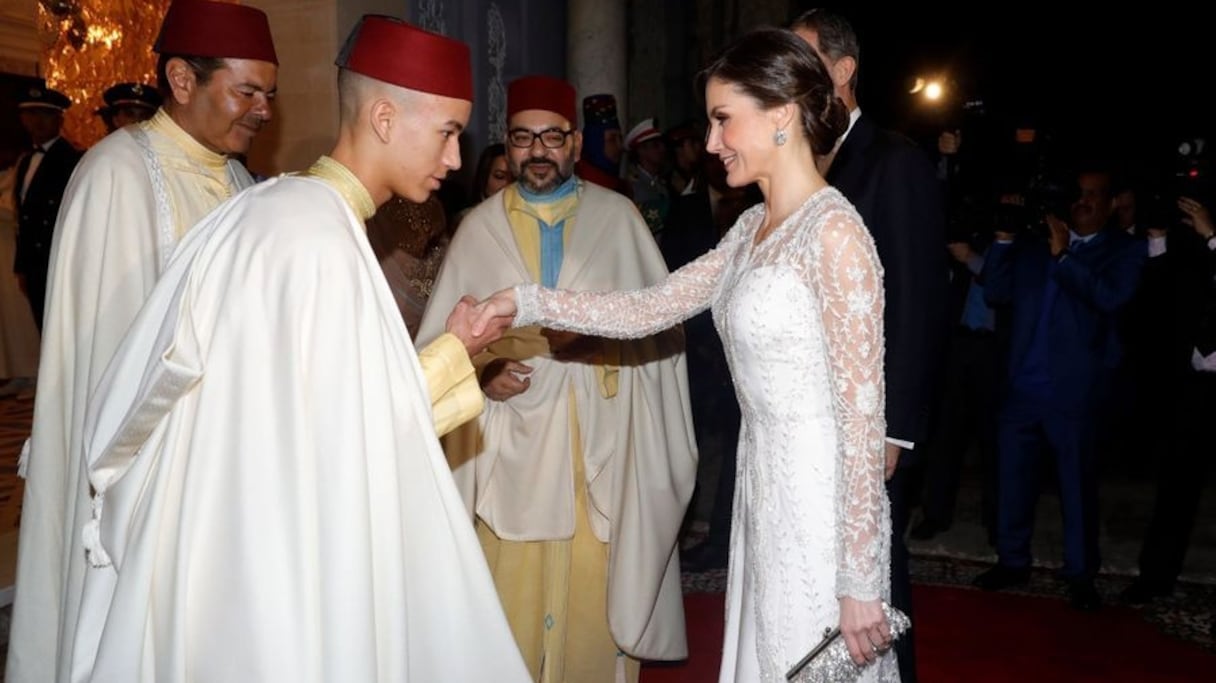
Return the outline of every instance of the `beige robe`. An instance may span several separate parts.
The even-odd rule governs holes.
[[[81,473],[82,431],[85,405],[127,329],[146,299],[182,234],[208,211],[253,181],[242,166],[204,148],[160,110],[151,120],[113,132],[85,154],[65,191],[53,238],[41,358],[32,435],[22,456],[26,486],[23,501],[15,598],[6,679],[9,683],[62,681],[68,678],[65,653],[70,652],[86,565],[80,535],[89,512],[87,482]]]
[[[598,539],[610,543],[608,578],[608,621],[617,644],[626,654],[643,659],[680,659],[687,654],[677,548],[677,533],[695,482],[696,454],[689,410],[682,337],[678,330],[621,345],[615,392],[606,390],[595,365],[553,360],[533,330],[511,333],[474,361],[480,367],[494,357],[509,357],[533,366],[530,389],[504,402],[488,401],[481,419],[453,432],[445,441],[446,454],[468,508],[502,539],[522,541],[571,539],[576,527],[569,417],[571,393],[582,436],[591,527]],[[663,280],[667,270],[648,229],[631,203],[619,195],[584,182],[580,206],[566,242],[558,286],[575,290],[643,287]],[[436,337],[451,306],[465,293],[482,298],[502,288],[532,279],[512,233],[500,194],[491,197],[470,212],[455,235],[437,279],[418,337],[420,344]]]

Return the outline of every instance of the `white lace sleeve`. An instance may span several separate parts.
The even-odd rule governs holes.
[[[820,301],[825,340],[830,363],[838,443],[838,539],[837,594],[861,600],[879,599],[888,581],[890,521],[884,484],[885,436],[883,365],[884,351],[882,270],[872,239],[854,212],[832,211],[811,239],[811,276]]]
[[[671,274],[662,282],[645,289],[628,291],[576,291],[547,289],[533,283],[515,286],[517,310],[514,326],[539,324],[550,328],[573,331],[583,334],[622,339],[642,338],[667,329],[705,310],[710,306],[725,263],[736,247],[740,230],[738,224],[717,247]]]

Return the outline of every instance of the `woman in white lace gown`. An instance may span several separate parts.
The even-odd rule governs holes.
[[[730,47],[702,74],[711,126],[706,149],[722,157],[731,186],[759,183],[765,203],[745,212],[714,250],[672,274],[659,286],[632,292],[568,292],[525,285],[498,293],[482,304],[484,317],[516,314],[515,325],[537,324],[609,337],[640,337],[661,331],[710,307],[728,357],[743,417],[739,446],[721,682],[775,682],[833,627],[839,625],[855,661],[865,665],[862,681],[896,681],[899,676],[881,603],[889,591],[889,511],[883,485],[884,463],[883,306],[882,275],[873,242],[852,205],[822,179],[814,161],[829,152],[847,125],[847,115],[821,62],[796,35],[769,28],[749,34]]]

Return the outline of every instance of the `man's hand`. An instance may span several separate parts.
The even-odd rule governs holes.
[[[481,352],[490,344],[499,339],[510,324],[511,318],[487,316],[483,319],[478,314],[478,305],[474,298],[466,295],[460,299],[447,319],[446,331],[455,335],[463,344],[471,357]],[[475,324],[480,324],[480,330],[475,330]]]
[[[1057,217],[1052,215],[1047,215],[1046,222],[1050,231],[1050,246],[1052,256],[1059,256],[1069,246],[1070,240],[1069,225]]]
[[[1203,204],[1189,197],[1182,197],[1177,200],[1178,209],[1184,214],[1180,221],[1194,229],[1199,236],[1204,239],[1210,239],[1216,235],[1216,230],[1209,211]]]
[[[599,338],[589,337],[573,332],[554,330],[546,328],[541,330],[541,334],[547,338],[552,358],[556,360],[565,362],[598,363],[603,355],[601,342]]]
[[[532,372],[533,368],[520,362],[504,358],[499,358],[487,364],[483,370],[481,377],[481,386],[483,391],[488,398],[498,401],[504,401],[527,390],[530,386],[530,378],[526,376]]]
[[[939,135],[938,142],[938,150],[940,154],[949,156],[957,154],[960,148],[962,135],[961,130],[955,130],[953,131],[944,131]]]
[[[973,248],[966,242],[952,242],[946,246],[952,258],[961,264],[966,265],[974,254]]]
[[[517,312],[514,288],[506,288],[495,293],[475,306],[474,317],[472,328],[473,335],[480,336],[488,329],[492,328],[502,320],[506,321],[506,326],[510,326]]]
[[[897,444],[885,442],[885,480],[890,480],[893,476],[897,467],[899,458],[903,448]]]

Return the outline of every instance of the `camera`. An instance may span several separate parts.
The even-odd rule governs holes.
[[[1045,149],[1040,149],[1035,153],[1028,175],[1024,175],[1021,180],[1009,179],[1001,198],[994,206],[992,221],[994,231],[1015,234],[1027,234],[1039,237],[1046,237],[1050,231],[1046,221],[1048,216],[1055,216],[1065,221],[1069,220],[1072,206],[1079,196],[1075,176],[1063,172],[1055,167]]]
[[[1065,221],[1069,220],[1073,203],[1078,199],[1078,189],[1075,177],[1067,177],[1057,172],[1044,169],[1030,180],[1025,191],[1026,205],[1029,209],[1031,218],[1039,223],[1043,223],[1048,216],[1054,216]]]
[[[1198,199],[1205,199],[1211,183],[1211,173],[1205,138],[1185,138],[1178,143],[1173,157],[1172,172],[1175,188],[1179,196],[1187,196]]]
[[[1213,181],[1205,138],[1187,138],[1176,142],[1157,181],[1149,184],[1137,197],[1137,223],[1149,228],[1171,229],[1181,225],[1183,215],[1177,206],[1178,198],[1189,197],[1205,203],[1212,199]]]

